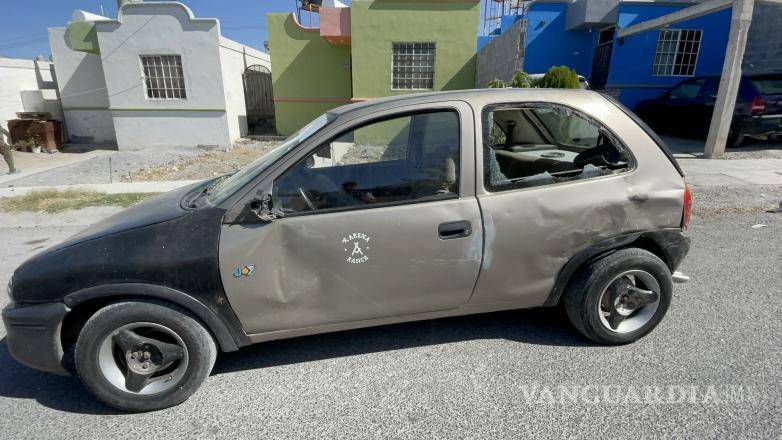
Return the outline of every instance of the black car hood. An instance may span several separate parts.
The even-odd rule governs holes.
[[[121,232],[170,220],[183,216],[191,211],[182,208],[181,201],[183,197],[204,183],[198,182],[148,199],[130,208],[124,210],[97,223],[70,237],[63,242],[49,250],[54,251],[63,249],[70,246]]]

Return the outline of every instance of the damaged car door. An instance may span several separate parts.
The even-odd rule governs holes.
[[[601,116],[616,114],[603,109],[608,103],[583,94],[578,108],[552,103],[512,103],[486,106],[482,112],[483,139],[482,180],[478,193],[483,215],[486,240],[483,267],[472,301],[494,303],[508,302],[524,307],[538,306],[546,303],[561,269],[580,251],[601,241],[633,231],[658,229],[659,225],[678,224],[681,204],[680,193],[669,190],[681,184],[681,177],[672,166],[660,172],[647,164],[655,164],[657,151],[640,150],[647,168],[639,169],[639,163],[617,133],[624,134],[629,142],[643,133],[626,117],[611,119],[612,130],[582,109],[591,109]]]
[[[303,147],[281,167],[282,171],[260,185],[268,196],[263,201],[278,215],[275,221],[225,225],[221,234],[220,261],[226,294],[248,333],[262,333],[445,310],[457,307],[468,301],[478,276],[482,250],[482,229],[480,211],[474,193],[474,144],[472,110],[463,102],[417,106],[371,114],[334,130],[323,142]]]

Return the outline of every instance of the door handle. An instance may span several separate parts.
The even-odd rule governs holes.
[[[468,237],[472,231],[471,222],[464,220],[462,221],[447,222],[439,225],[438,230],[439,237],[444,240]]]

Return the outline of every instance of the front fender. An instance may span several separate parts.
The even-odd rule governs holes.
[[[219,315],[204,304],[186,293],[166,286],[137,283],[121,283],[104,285],[83,289],[65,296],[63,301],[66,306],[73,309],[79,305],[97,299],[118,299],[138,297],[155,298],[176,304],[184,308],[196,316],[204,323],[214,336],[222,350],[226,352],[238,350],[240,346],[249,345],[249,339],[243,331],[223,322]]]

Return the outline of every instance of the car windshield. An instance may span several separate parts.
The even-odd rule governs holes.
[[[280,145],[274,149],[240,170],[226,178],[221,180],[214,188],[209,191],[209,202],[216,205],[224,201],[266,169],[311,136],[329,123],[336,117],[327,113],[322,115],[300,130],[296,133],[292,135]]]

